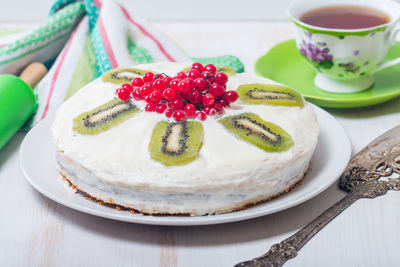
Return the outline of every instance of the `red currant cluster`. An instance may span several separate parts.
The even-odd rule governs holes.
[[[217,69],[214,65],[210,64],[204,66],[199,63],[193,63],[189,71],[183,72],[178,72],[176,76],[172,78],[164,74],[154,74],[148,71],[142,78],[138,77],[133,79],[131,84],[123,84],[122,87],[117,89],[116,93],[121,100],[128,100],[131,96],[136,100],[145,100],[147,104],[144,109],[149,112],[165,113],[165,116],[172,117],[177,121],[181,121],[187,118],[196,118],[203,121],[210,115],[220,114],[223,113],[225,107],[229,107],[231,103],[235,102],[238,98],[236,91],[226,91],[226,85],[228,78],[226,74],[222,72],[216,73]]]

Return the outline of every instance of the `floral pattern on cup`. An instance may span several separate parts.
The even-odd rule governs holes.
[[[325,47],[327,43],[320,43],[314,44],[311,42],[306,42],[304,39],[299,49],[301,53],[301,54],[308,59],[319,69],[319,68],[328,69],[332,68],[333,64],[333,57],[329,52],[329,48]],[[312,36],[307,35],[310,37]]]
[[[354,73],[354,74],[360,71],[360,66],[356,66],[353,62],[349,62],[345,63],[339,63],[338,66],[345,69],[343,70],[347,73]]]

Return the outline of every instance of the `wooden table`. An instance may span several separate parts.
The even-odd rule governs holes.
[[[159,227],[118,222],[89,215],[73,210],[53,202],[34,190],[25,179],[19,168],[18,153],[24,134],[19,132],[0,152],[0,213],[0,266],[171,266],[194,267],[231,266],[237,262],[253,258],[267,251],[271,245],[287,237],[309,222],[344,195],[338,188],[336,183],[318,196],[300,205],[281,212],[255,219],[222,225],[195,227]],[[372,200],[359,200],[318,234],[303,248],[295,259],[288,261],[287,266],[400,266],[399,240],[400,236],[400,193],[390,192],[385,196]],[[211,56],[229,53],[239,56],[243,61],[248,72],[253,72],[253,62],[275,44],[293,36],[289,23],[245,22],[159,22],[154,24],[178,43],[192,56]],[[354,154],[380,134],[400,123],[400,97],[384,104],[362,109],[328,110],[345,128],[350,136]]]

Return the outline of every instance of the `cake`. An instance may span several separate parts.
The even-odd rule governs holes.
[[[195,111],[179,107],[187,113],[179,114],[170,102],[163,98],[158,102],[167,104],[157,109],[151,101],[140,96],[141,81],[150,79],[146,73],[157,74],[157,78],[178,77],[185,70],[187,76],[191,64],[159,62],[112,70],[82,88],[59,107],[52,128],[53,136],[57,152],[57,167],[61,176],[75,189],[97,201],[144,214],[185,215],[197,216],[224,213],[243,209],[285,194],[301,181],[307,171],[318,140],[319,128],[312,106],[297,92],[268,79],[245,73],[235,73],[226,66],[216,71],[227,73],[219,76],[226,84],[221,95],[221,88],[215,85],[214,89],[210,89],[217,80],[213,66],[208,68],[210,76],[203,78],[209,82],[199,101],[209,101],[205,92],[215,92],[214,103],[195,104]],[[130,83],[135,76],[144,78],[135,81],[138,87],[131,88]],[[190,99],[182,91],[183,99]],[[171,88],[173,80],[167,78]],[[229,91],[231,99],[226,98]]]

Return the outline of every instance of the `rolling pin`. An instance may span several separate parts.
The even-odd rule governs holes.
[[[34,113],[37,107],[35,96],[32,90],[48,71],[43,64],[35,62],[27,66],[20,75],[19,77],[13,75],[7,74],[0,75],[0,150],[7,142],[18,130]]]

